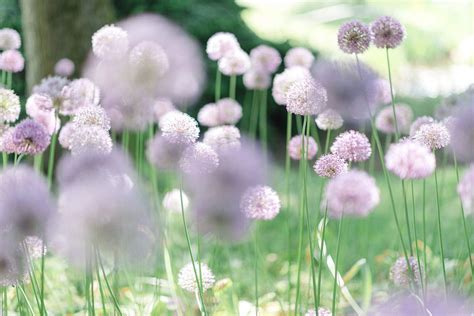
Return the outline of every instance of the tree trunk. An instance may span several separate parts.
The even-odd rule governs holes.
[[[113,20],[114,12],[111,0],[21,0],[21,5],[24,45],[27,63],[26,64],[27,92],[30,92],[32,87],[45,77],[54,73],[54,65],[60,58],[70,58],[76,66],[75,72],[79,74],[82,65],[91,47],[91,36],[97,29]]]

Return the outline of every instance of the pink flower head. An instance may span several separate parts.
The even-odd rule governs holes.
[[[219,153],[232,151],[240,148],[241,143],[240,141],[241,135],[239,129],[234,126],[216,126],[218,127],[213,127],[207,130],[204,135],[203,140],[204,143],[212,147],[215,151]]]
[[[315,163],[313,168],[316,173],[317,174],[322,177],[332,178],[337,176],[342,173],[347,172],[348,166],[346,162],[341,158],[334,154],[327,154],[320,157]]]
[[[19,49],[21,46],[21,41],[20,34],[16,30],[9,28],[4,28],[0,29],[0,50],[4,50]]]
[[[297,66],[285,69],[282,73],[275,75],[273,82],[272,95],[276,103],[280,105],[285,105],[287,102],[287,93],[290,87],[296,82],[303,79],[311,77],[309,70],[303,67]]]
[[[301,47],[297,47],[289,50],[285,56],[284,61],[286,67],[289,68],[296,66],[305,67],[303,68],[310,69],[313,63],[315,58],[311,51],[305,48]]]
[[[315,121],[319,129],[324,130],[334,130],[339,128],[342,127],[343,123],[343,119],[340,114],[336,111],[332,109],[328,108],[322,112],[316,117]]]
[[[241,119],[242,115],[242,107],[238,102],[233,99],[229,98],[225,98],[218,101],[216,105],[217,107],[219,118],[219,125],[234,125]]]
[[[198,142],[190,146],[185,149],[179,162],[180,167],[183,172],[190,174],[201,174],[213,172],[217,168],[219,164],[219,159],[217,154],[210,146],[202,142]]]
[[[242,75],[250,69],[251,65],[250,58],[248,54],[239,48],[238,50],[232,51],[222,57],[218,62],[218,67],[220,72],[228,76],[237,75]]]
[[[374,43],[376,47],[381,48],[395,48],[400,45],[405,37],[405,30],[399,21],[389,16],[382,16],[372,23],[371,28]]]
[[[253,68],[264,73],[271,74],[275,72],[281,63],[281,57],[278,51],[270,46],[264,45],[259,45],[250,51],[250,57],[251,63]]]
[[[123,56],[127,53],[129,46],[129,41],[127,32],[121,28],[114,25],[105,25],[93,34],[92,39],[92,48],[95,55],[100,58],[110,60],[119,58]]]
[[[25,119],[16,125],[13,131],[12,136],[12,142],[15,147],[15,152],[19,154],[35,155],[42,152],[49,146],[50,142],[50,136],[47,131],[45,127],[41,124],[31,119]]]
[[[0,69],[1,69],[7,72],[15,73],[20,72],[24,69],[24,65],[25,61],[22,55],[19,51],[15,50],[7,50],[0,54]]]
[[[344,52],[350,54],[360,54],[364,52],[369,48],[371,41],[371,34],[368,26],[363,23],[359,21],[354,20],[349,22],[344,23],[339,29],[338,36],[338,44],[340,49]]]
[[[199,111],[197,117],[198,122],[202,125],[204,126],[213,127],[220,125],[219,115],[219,111],[215,103],[211,103],[204,105]]]
[[[277,193],[271,188],[267,186],[262,186],[258,186],[252,187],[246,190],[241,200],[241,209],[248,218],[262,220],[270,220],[276,217],[279,212],[281,207],[280,200]]]
[[[49,135],[51,135],[55,133],[59,130],[61,123],[60,119],[55,115],[54,111],[46,112],[45,110],[44,112],[40,112],[34,117],[33,118],[36,122],[40,123],[47,131]]]
[[[384,133],[390,134],[396,132],[395,120],[393,113],[393,109],[391,105],[389,105],[382,109],[378,114],[375,120],[375,124],[377,129]],[[395,104],[395,114],[396,116],[398,129],[400,133],[407,134],[409,133],[411,122],[412,124],[413,112],[410,106],[403,104]]]
[[[425,146],[411,140],[405,140],[391,145],[385,156],[386,168],[402,179],[416,179],[425,178],[432,174],[436,166],[436,162],[435,155]]]
[[[74,63],[69,59],[67,58],[62,58],[55,64],[54,71],[56,75],[64,77],[69,77],[74,73],[75,67]]]
[[[162,134],[165,139],[169,142],[174,144],[178,144],[189,145],[196,142],[196,141],[199,136],[199,128],[196,120],[187,114],[182,112],[176,111],[172,111],[163,116],[159,123]]]
[[[212,60],[219,60],[227,54],[240,49],[240,46],[234,34],[225,32],[218,32],[209,38],[207,42],[206,53],[207,51],[208,57]]]
[[[269,88],[271,84],[271,77],[269,74],[255,70],[256,69],[250,69],[250,70],[246,72],[243,76],[243,82],[246,88],[252,90],[264,90]]]
[[[422,125],[432,123],[436,121],[431,117],[429,116],[422,116],[420,117],[419,117],[411,124],[409,133],[410,137],[414,137],[417,132]]]
[[[450,134],[447,128],[443,123],[439,122],[434,122],[429,124],[425,124],[420,127],[414,136],[415,140],[423,144],[429,148],[433,150],[440,149],[447,146],[450,142]]]
[[[290,86],[285,97],[287,98],[286,105],[287,111],[294,114],[303,115],[317,115],[325,109],[327,105],[327,93],[325,88],[318,82],[310,77],[297,81]]]
[[[301,134],[296,136],[292,137],[288,145],[287,149],[291,158],[295,160],[301,160],[303,156],[303,145],[307,148],[307,159],[309,160],[313,159],[316,155],[318,150],[318,146],[313,137],[305,137],[305,140],[307,140],[306,144],[303,144],[303,136]]]
[[[350,130],[339,135],[336,139],[331,147],[331,152],[348,161],[362,161],[366,160],[370,157],[371,153],[371,146],[369,141],[367,137],[363,134],[354,130]]]
[[[30,117],[35,118],[36,116],[41,114],[45,112],[52,112],[52,111],[54,107],[52,99],[47,95],[46,94],[42,94],[34,93],[27,99],[26,104],[26,112]]]

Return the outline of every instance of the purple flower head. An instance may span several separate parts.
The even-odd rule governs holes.
[[[401,44],[405,37],[406,33],[404,28],[399,21],[389,16],[383,16],[375,20],[371,25],[371,29],[373,38],[373,42],[377,48],[395,48]]]
[[[58,60],[56,64],[55,63],[54,71],[56,75],[64,77],[68,77],[72,75],[74,73],[75,67],[74,62],[71,60],[67,58],[63,58],[59,60]]]
[[[12,136],[12,142],[15,147],[15,152],[19,154],[34,155],[42,152],[49,146],[50,142],[50,136],[48,132],[45,127],[41,124],[31,119],[25,119],[15,126]]]
[[[367,137],[363,134],[353,130],[351,130],[340,134],[336,139],[330,149],[333,154],[335,154],[345,160],[350,161],[362,161],[367,160],[370,156],[372,152],[370,143]]]
[[[219,159],[217,153],[210,146],[202,142],[198,142],[190,146],[185,149],[179,162],[180,167],[183,172],[188,173],[200,174],[213,172],[217,168],[219,164]]]
[[[156,134],[154,138],[148,141],[146,151],[146,155],[148,160],[155,168],[169,170],[177,169],[179,160],[186,146],[181,144],[175,144],[170,142],[164,137],[160,134]]]
[[[279,197],[277,193],[271,188],[267,186],[263,186],[259,185],[259,186],[252,187],[246,190],[243,195],[240,203],[242,212],[250,219],[265,220],[270,220],[276,217],[280,211],[281,205]]]
[[[286,94],[286,107],[288,112],[299,115],[316,115],[323,111],[326,108],[328,99],[326,89],[317,81],[310,77],[305,78],[295,82],[290,86]]]
[[[356,20],[344,23],[339,29],[338,36],[338,44],[340,49],[344,52],[350,54],[361,54],[365,52],[369,47],[371,42],[371,35],[369,27],[365,24],[359,21]]]
[[[451,145],[458,159],[464,162],[474,162],[474,123],[474,104],[469,104],[461,104],[457,106],[453,114],[453,120],[449,127],[449,131],[451,135]]]
[[[24,253],[21,249],[18,241],[12,240],[8,235],[9,232],[2,232],[0,235],[0,286],[4,287],[15,286],[22,283],[28,279],[27,261]]]
[[[436,167],[436,162],[435,155],[427,147],[412,140],[402,140],[401,142],[391,145],[385,156],[386,168],[402,179],[418,179],[425,178],[431,175]]]
[[[313,168],[316,173],[317,174],[322,177],[332,178],[337,176],[342,173],[347,172],[348,168],[347,164],[343,159],[338,156],[334,154],[327,154],[320,157],[315,163]]]
[[[290,139],[287,149],[291,158],[295,160],[301,160],[303,156],[303,145],[305,146],[307,152],[306,157],[308,161],[312,159],[317,155],[318,148],[317,144],[313,137],[304,137],[301,135],[296,135]],[[305,139],[306,143],[304,145],[302,140]]]
[[[243,76],[243,82],[245,87],[250,90],[263,90],[268,89],[271,85],[271,75],[253,69],[248,70]]]
[[[390,269],[390,278],[395,285],[401,287],[405,288],[409,288],[410,285],[413,281],[419,286],[422,278],[420,274],[420,269],[418,265],[417,257],[410,256],[408,260],[410,267],[408,269],[407,261],[405,257],[399,257],[394,263]],[[421,270],[423,274],[423,267]]]

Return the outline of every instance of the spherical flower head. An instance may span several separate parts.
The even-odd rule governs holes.
[[[425,178],[431,175],[436,167],[436,162],[435,155],[424,145],[411,140],[403,140],[398,143],[390,145],[389,149],[385,156],[386,168],[402,179],[420,179]]]
[[[443,121],[448,128],[451,136],[451,143],[450,145],[458,160],[464,162],[474,162],[474,123],[474,107],[472,101],[474,98],[474,87],[473,90],[470,103],[465,104],[463,103],[458,104],[454,110],[453,115],[447,123]]]
[[[16,286],[27,282],[28,278],[27,261],[24,253],[18,245],[18,241],[14,240],[10,240],[8,233],[3,232],[1,237],[3,238],[0,242],[0,286],[5,287]]]
[[[474,209],[474,164],[472,164],[462,177],[457,187],[457,190],[462,202],[463,206],[467,212],[472,213]]]
[[[202,125],[205,126],[212,127],[220,125],[219,115],[219,111],[216,104],[214,103],[210,103],[205,105],[199,110],[197,117],[198,122]]]
[[[295,160],[301,160],[303,157],[303,145],[307,151],[306,156],[307,160],[311,160],[316,156],[318,149],[317,144],[313,137],[307,136],[305,138],[305,144],[303,144],[303,135],[298,135],[291,138],[288,144],[288,148],[287,149],[290,157]]]
[[[440,149],[447,146],[450,142],[450,134],[447,128],[443,123],[439,122],[434,122],[429,124],[425,124],[420,127],[416,133],[413,138],[418,142],[426,146],[432,150]]]
[[[344,122],[342,117],[340,116],[338,112],[332,109],[326,109],[317,116],[315,120],[316,124],[320,130],[334,130],[339,128],[342,127],[343,123]]]
[[[47,249],[43,242],[39,237],[35,236],[27,236],[23,241],[25,245],[28,250],[28,254],[31,259],[38,259],[45,255],[47,253]]]
[[[242,117],[242,107],[238,102],[233,99],[229,98],[225,98],[220,100],[216,104],[217,108],[219,117],[219,125],[235,125]]]
[[[91,125],[92,126],[86,126],[78,127],[75,125],[71,137],[69,141],[70,145],[69,149],[73,155],[77,155],[90,152],[95,152],[104,154],[108,154],[112,151],[113,145],[112,140],[108,132],[100,127]]]
[[[62,92],[63,88],[69,84],[69,80],[66,78],[58,76],[49,76],[41,80],[40,84],[34,86],[32,92],[39,94],[45,94],[51,97],[52,100],[55,107],[59,107],[62,102]]]
[[[94,54],[98,57],[102,59],[116,59],[121,57],[125,55],[128,50],[129,45],[129,41],[127,32],[121,28],[113,25],[105,25],[93,34],[92,39],[92,47]]]
[[[376,184],[375,179],[363,171],[357,170],[351,170],[337,176],[329,181],[326,187],[321,209],[328,208],[328,214],[333,218],[340,218],[343,214],[358,217],[365,217],[380,203],[380,191]]]
[[[375,90],[376,94],[375,98],[377,99],[379,103],[383,104],[387,104],[391,102],[391,97],[390,84],[388,80],[382,79],[377,79],[375,82]]]
[[[19,97],[15,94],[13,90],[5,89],[0,87],[0,122],[14,122],[18,119],[20,112],[20,102]]]
[[[331,311],[325,308],[321,307],[318,308],[318,312],[317,315],[314,309],[308,310],[305,316],[332,316],[332,315]]]
[[[164,208],[171,212],[177,213],[181,213],[182,207],[185,211],[189,206],[189,199],[186,194],[178,189],[173,189],[165,194],[164,198],[162,203]],[[182,203],[181,205],[181,201],[182,199]]]
[[[276,103],[280,105],[285,105],[287,102],[287,93],[290,87],[296,82],[311,77],[308,69],[299,66],[295,66],[290,68],[285,69],[282,73],[275,75],[273,82],[272,95]]]
[[[58,60],[54,67],[54,71],[56,75],[64,77],[69,77],[74,73],[75,67],[74,62],[71,60],[67,58],[63,58],[59,60]]]
[[[83,107],[78,109],[75,114],[72,121],[77,127],[77,128],[81,128],[91,126],[96,126],[101,128],[107,131],[111,129],[110,120],[105,111],[101,106],[94,105],[90,106]]]
[[[4,130],[3,130],[1,135],[0,136],[0,152],[13,153],[15,153],[16,149],[15,145],[13,143],[13,139],[12,134],[13,136],[14,127],[9,127]]]
[[[327,154],[320,157],[315,163],[313,167],[314,171],[321,177],[333,178],[343,173],[347,172],[348,168],[347,164],[343,159],[338,156],[334,154]]]
[[[4,28],[0,29],[0,50],[4,50],[19,49],[21,46],[21,40],[20,35],[16,30],[9,28]]]
[[[71,122],[67,122],[61,129],[59,133],[58,140],[61,147],[65,149],[69,149],[71,145],[71,139],[74,132],[74,124]]]
[[[45,112],[52,112],[53,108],[53,103],[52,98],[45,94],[41,94],[35,93],[28,97],[28,98],[26,102],[26,112],[30,117],[34,118],[38,115]]]
[[[385,107],[380,111],[376,117],[375,121],[375,125],[377,129],[384,133],[391,134],[395,133],[396,131],[395,121],[393,113],[393,109],[391,105]],[[396,122],[397,122],[399,132],[405,134],[409,133],[411,122],[412,124],[413,113],[412,109],[408,105],[402,104],[396,104],[395,107]]]
[[[240,142],[241,135],[239,129],[234,126],[219,126],[217,127],[213,127],[207,130],[204,135],[203,140],[204,143],[212,147],[218,153],[231,151],[240,148],[241,143]]]
[[[284,58],[285,67],[290,68],[296,66],[302,67],[308,69],[310,69],[313,63],[315,58],[311,51],[305,48],[301,47],[296,47],[291,49],[290,49],[287,53]]]
[[[209,289],[214,285],[215,281],[215,277],[212,271],[207,265],[203,263],[195,262],[193,267],[193,263],[190,263],[184,266],[180,271],[178,277],[178,285],[183,289],[187,291],[192,293],[196,293],[199,289],[198,284],[196,281],[196,273],[200,279],[202,276],[202,290],[205,291]]]
[[[42,152],[49,146],[50,142],[50,136],[48,132],[45,127],[41,124],[31,119],[25,119],[16,125],[13,131],[12,138],[12,142],[16,149],[15,152],[19,154],[34,155]]]
[[[99,104],[100,96],[100,90],[91,80],[84,78],[74,80],[68,85],[63,88],[61,92],[61,96],[63,100],[60,109],[60,113],[64,115],[74,115],[80,108],[88,106],[95,106]]]
[[[395,48],[401,44],[405,37],[405,30],[399,21],[389,16],[383,16],[375,20],[371,25],[371,29],[373,42],[377,48]]]
[[[49,135],[51,135],[59,131],[61,125],[61,121],[60,120],[56,115],[54,111],[45,111],[43,112],[39,112],[33,119],[40,124],[45,128]]]
[[[207,51],[208,57],[212,60],[219,60],[227,54],[236,50],[240,50],[240,46],[237,39],[234,34],[225,32],[218,32],[209,38],[207,42],[206,53]]]
[[[431,117],[427,116],[421,116],[414,120],[410,127],[410,130],[409,135],[412,139],[418,131],[421,126],[425,124],[435,123],[434,122],[436,121]]]
[[[408,266],[407,261],[405,257],[399,257],[395,262],[390,269],[390,278],[396,286],[405,288],[409,288],[412,278],[419,287],[421,284],[421,278],[420,271],[417,260],[415,257],[412,256],[407,258],[410,266],[410,269]]]
[[[161,78],[169,69],[169,62],[168,57],[165,52],[163,48],[159,45],[151,41],[143,41],[137,45],[130,51],[130,55],[129,57],[131,65],[138,72],[140,76],[146,79],[153,78],[151,79]]]
[[[264,90],[269,88],[271,84],[271,77],[269,74],[253,69],[248,70],[243,76],[243,81],[244,85],[247,89],[254,90]]]
[[[159,98],[154,101],[153,106],[153,110],[154,114],[155,122],[159,122],[159,121],[163,116],[169,112],[176,110],[175,106],[173,104],[170,99],[163,98]]]
[[[330,149],[332,153],[337,155],[343,159],[349,161],[362,161],[367,160],[370,156],[372,152],[370,143],[367,137],[363,134],[354,130],[350,130],[343,133],[338,136],[334,142]]]
[[[202,142],[198,142],[190,146],[185,149],[179,162],[180,169],[185,173],[192,174],[200,174],[211,173],[218,167],[219,163],[219,159],[217,153],[210,146]]]
[[[279,52],[275,49],[267,45],[259,45],[250,51],[250,57],[251,63],[253,68],[257,70],[267,74],[271,74],[275,72],[280,64],[282,60]]]
[[[252,187],[246,190],[242,197],[240,205],[242,211],[247,217],[251,219],[264,220],[271,220],[277,216],[280,210],[281,206],[280,200],[277,193],[271,188],[267,186],[262,186],[258,186]]]
[[[196,142],[196,141],[199,136],[199,130],[197,121],[193,118],[187,114],[182,112],[176,111],[172,111],[163,116],[159,123],[162,134],[165,139],[169,142],[175,144],[189,145]]]
[[[146,155],[148,160],[155,168],[168,170],[172,170],[178,168],[178,162],[181,156],[183,151],[187,145],[171,143],[167,140],[169,139],[164,137],[161,134],[157,133],[153,139],[149,140],[147,144]]]
[[[224,74],[229,76],[236,75],[242,75],[250,69],[251,65],[250,58],[247,53],[240,49],[232,51],[222,57],[218,62],[218,67],[220,72]]]
[[[371,42],[371,35],[369,27],[365,24],[359,21],[354,20],[349,22],[344,23],[339,29],[338,34],[338,44],[340,49],[344,52],[350,54],[361,54],[365,52],[369,47]]]
[[[23,71],[25,61],[22,55],[19,51],[15,50],[7,50],[0,54],[0,69],[6,71],[6,72],[15,73]]]
[[[316,115],[326,108],[327,104],[327,93],[325,88],[320,83],[310,77],[297,81],[291,85],[287,92],[287,96],[286,107],[288,112],[300,115]]]

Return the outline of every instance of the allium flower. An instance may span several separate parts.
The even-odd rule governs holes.
[[[209,173],[214,171],[218,167],[219,163],[219,159],[217,153],[210,146],[202,142],[198,142],[190,146],[185,149],[179,162],[180,167],[183,172],[196,174]]]
[[[390,85],[389,81],[388,81],[384,79],[378,79],[375,84],[376,88],[377,95],[376,99],[382,104],[387,104],[391,102],[391,96]]]
[[[187,145],[191,144],[195,142],[199,136],[199,129],[197,121],[193,118],[187,114],[177,111],[172,111],[163,116],[159,123],[160,127],[163,137],[167,139],[168,142],[175,144],[180,144]]]
[[[198,122],[202,125],[205,126],[212,127],[220,125],[219,115],[219,111],[216,104],[214,103],[210,103],[205,105],[199,110],[197,117]]]
[[[285,69],[282,73],[275,75],[273,82],[272,95],[276,103],[280,105],[285,105],[287,102],[287,93],[289,89],[295,82],[308,78],[311,76],[307,68],[295,66],[290,68]]]
[[[67,58],[62,58],[55,64],[54,71],[56,75],[64,77],[69,77],[74,73],[75,67],[73,61]]]
[[[229,76],[236,75],[242,75],[250,69],[251,65],[250,59],[247,53],[239,49],[240,50],[233,51],[227,54],[218,61],[218,67],[220,72],[224,74]]]
[[[168,58],[163,48],[159,45],[151,41],[144,41],[135,46],[131,51],[129,56],[132,75],[134,80],[136,81],[141,88],[146,88],[155,89],[159,79],[161,79],[170,67]]]
[[[155,122],[159,122],[159,121],[163,116],[169,112],[176,110],[176,109],[171,100],[164,98],[159,98],[154,101],[152,108],[153,107]]]
[[[26,259],[24,254],[20,247],[14,241],[6,240],[8,236],[1,236],[0,245],[0,286],[4,287],[15,286],[23,282],[27,279],[28,275],[27,268]],[[4,231],[2,234],[3,235],[7,234]]]
[[[244,85],[247,89],[254,90],[264,90],[269,88],[271,84],[271,76],[268,74],[252,69],[248,70],[243,76],[243,81]]]
[[[91,106],[86,106],[78,109],[72,121],[77,128],[81,128],[91,126],[96,126],[101,128],[107,131],[110,130],[110,120],[107,115],[104,109],[101,106],[93,105]]]
[[[180,271],[178,277],[178,285],[183,289],[189,292],[196,293],[199,289],[198,285],[196,281],[196,272],[199,277],[203,276],[202,277],[202,290],[205,291],[209,289],[214,285],[215,281],[215,277],[212,271],[207,265],[203,263],[195,262],[194,267],[192,262],[184,266]]]
[[[395,121],[393,113],[393,109],[391,105],[390,105],[383,108],[377,115],[375,121],[376,128],[382,132],[388,134],[395,133],[396,131]],[[399,132],[404,134],[408,134],[411,126],[413,116],[413,112],[410,106],[403,104],[395,104],[395,113]]]
[[[414,136],[414,139],[422,144],[423,144],[432,150],[440,149],[446,146],[450,143],[450,134],[446,126],[442,123],[438,122],[433,122],[435,123],[425,124],[420,127]]]
[[[231,126],[217,126],[219,127],[214,127],[207,130],[204,135],[203,140],[204,143],[212,147],[215,151],[219,153],[228,151],[236,149],[240,147],[240,132],[237,127]]]
[[[314,61],[314,56],[311,51],[305,48],[301,47],[297,47],[289,50],[286,54],[284,58],[285,67],[290,68],[295,66],[299,66],[308,69],[310,69]]]
[[[402,179],[418,179],[425,178],[432,174],[436,166],[436,161],[435,156],[426,146],[411,140],[402,140],[401,142],[391,145],[385,156],[386,168]]]
[[[111,126],[113,130],[118,131],[128,130],[139,131],[144,131],[154,120],[154,99],[136,97],[113,99],[108,99],[107,97],[103,100],[102,104],[111,120]]]
[[[28,254],[31,259],[36,259],[40,258],[47,253],[47,249],[46,246],[44,246],[43,242],[39,237],[35,236],[27,236],[23,241],[25,245],[28,250]]]
[[[264,73],[271,74],[275,72],[282,61],[279,52],[275,49],[267,45],[259,45],[250,51],[250,58],[252,66],[255,70],[259,71]]]
[[[327,205],[329,215],[334,218],[340,218],[343,214],[360,217],[366,216],[380,203],[380,191],[376,184],[375,179],[363,171],[357,170],[351,170],[337,176],[329,181],[326,187],[321,209],[325,209]]]
[[[377,48],[395,48],[400,45],[405,37],[405,30],[399,21],[389,16],[383,16],[375,20],[371,25],[371,29],[373,38],[373,42]]]
[[[363,134],[354,130],[350,130],[343,133],[338,136],[331,147],[331,152],[346,160],[351,161],[362,161],[367,160],[370,156],[372,152],[370,143],[367,137]]]
[[[327,93],[324,87],[318,82],[311,78],[307,78],[294,82],[287,91],[287,96],[286,107],[288,112],[300,115],[316,115],[326,108],[327,102]]]
[[[465,209],[470,213],[472,213],[474,209],[474,164],[472,164],[463,176],[460,181],[457,187],[457,190],[462,202]]]
[[[113,145],[112,140],[108,132],[101,127],[92,125],[88,126],[76,126],[75,124],[71,137],[69,141],[71,153],[74,155],[80,154],[86,152],[96,152],[106,154],[110,153],[112,149]]]
[[[400,287],[409,288],[412,279],[419,287],[421,284],[421,279],[420,270],[417,261],[415,257],[412,256],[408,258],[410,268],[408,267],[406,257],[399,257],[395,262],[390,269],[390,278],[394,284]]]
[[[32,119],[35,121],[40,124],[45,128],[49,135],[52,135],[58,131],[59,131],[61,125],[61,121],[60,120],[56,115],[54,111],[42,111],[44,112],[40,112]]]
[[[240,104],[236,101],[230,98],[226,98],[219,100],[216,104],[218,110],[219,118],[219,125],[235,125],[242,117],[242,108]]]
[[[71,147],[71,143],[72,135],[74,134],[74,130],[75,126],[72,122],[68,122],[62,127],[58,137],[58,140],[60,144],[64,149],[68,149]]]
[[[16,149],[15,145],[13,143],[12,134],[13,136],[14,127],[7,127],[7,128],[3,130],[1,135],[0,136],[0,152],[13,153],[15,153]]]
[[[338,44],[340,49],[344,52],[350,54],[360,54],[365,52],[369,48],[371,40],[371,35],[369,27],[360,21],[355,20],[348,22],[344,23],[339,29],[338,34]]]
[[[45,127],[41,124],[31,119],[25,119],[16,125],[13,131],[12,138],[12,142],[15,147],[15,152],[19,154],[34,155],[42,152],[49,146],[50,142],[50,136],[48,132]]]
[[[60,107],[62,100],[62,94],[63,88],[69,84],[69,80],[63,77],[57,76],[49,76],[41,80],[40,84],[34,86],[32,92],[38,94],[44,94],[50,96],[53,101],[54,107]]]
[[[240,49],[240,46],[234,34],[230,33],[222,32],[218,32],[209,38],[207,42],[206,53],[207,51],[208,57],[212,60],[219,60],[227,54]]]
[[[94,54],[98,57],[102,59],[116,59],[121,57],[125,55],[128,49],[129,45],[128,35],[126,31],[119,27],[112,25],[105,25],[93,34],[92,39],[92,47]]]
[[[20,112],[20,102],[19,97],[15,94],[13,90],[3,89],[5,88],[0,88],[0,122],[13,122],[17,120],[19,116]]]
[[[412,139],[415,136],[419,129],[422,125],[427,124],[434,123],[435,121],[432,117],[426,116],[421,116],[414,120],[410,127],[410,130],[409,135]]]
[[[15,50],[7,50],[0,54],[0,69],[5,71],[8,72],[15,73],[20,72],[24,69],[24,65],[25,61],[22,55],[19,51]]]
[[[334,110],[329,108],[320,113],[316,118],[315,121],[319,129],[324,130],[334,130],[339,128],[342,127],[343,123],[343,119],[339,114],[339,113]]]
[[[186,194],[178,189],[174,189],[166,193],[163,199],[163,207],[169,211],[177,213],[181,213],[181,209],[183,205],[183,207],[184,211],[185,210],[189,207],[189,200]],[[182,204],[181,206],[181,198],[182,200]]]
[[[451,146],[458,160],[465,162],[474,162],[474,123],[474,104],[464,104],[460,103],[456,108],[453,114],[452,122],[448,128],[451,135]]]
[[[313,137],[309,136],[310,137],[305,137],[306,142],[303,144],[303,135],[298,135],[291,138],[288,144],[288,148],[287,149],[291,158],[295,160],[301,160],[303,156],[303,145],[304,145],[307,153],[306,154],[307,160],[311,160],[316,156],[318,149],[317,144]]]
[[[317,174],[322,177],[332,178],[337,176],[342,173],[347,172],[348,168],[347,163],[343,159],[338,156],[334,154],[327,154],[320,157],[315,163],[313,168],[316,173]]]
[[[314,309],[310,310],[309,309],[305,315],[306,316],[332,316],[332,315],[331,311],[325,308],[320,307],[319,306],[318,311],[317,315]]]
[[[271,188],[267,186],[259,185],[259,186],[252,187],[247,190],[242,197],[240,205],[241,210],[247,217],[251,219],[264,220],[270,220],[276,217],[280,211],[281,205],[280,200],[277,193]]]
[[[76,113],[80,108],[88,106],[95,106],[99,104],[100,96],[100,92],[97,86],[91,81],[88,79],[83,78],[74,80],[62,90],[61,95],[63,101],[60,109],[60,113],[64,115],[72,115]]]
[[[148,141],[147,145],[146,154],[148,161],[155,167],[159,169],[176,169],[178,166],[178,162],[184,149],[187,145],[171,143],[164,137],[160,134],[156,134],[154,138]]]
[[[0,29],[0,50],[4,50],[19,49],[21,46],[21,40],[20,35],[16,30],[9,28],[4,28]]]
[[[34,118],[38,115],[45,112],[51,112],[53,109],[53,102],[51,98],[47,95],[45,94],[40,94],[34,93],[27,99],[26,104],[26,112],[30,117]]]
[[[21,241],[27,236],[43,234],[47,223],[55,210],[55,206],[49,192],[48,186],[44,178],[31,168],[23,165],[4,169],[1,174],[0,179],[0,231],[9,230],[9,235],[14,237],[16,240]]]

